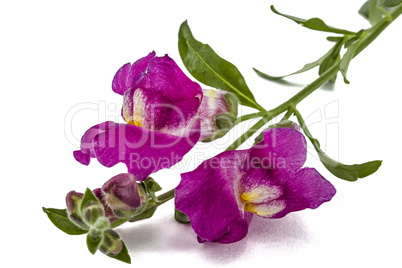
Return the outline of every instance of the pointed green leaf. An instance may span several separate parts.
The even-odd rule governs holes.
[[[375,25],[378,21],[380,21],[383,15],[383,14],[378,7],[378,1],[376,0],[371,0],[369,6],[369,21],[371,25]]]
[[[335,36],[328,36],[326,39],[331,42],[338,42],[344,38],[345,37]]]
[[[190,223],[190,221],[187,215],[184,213],[176,209],[175,210],[175,220],[179,222],[180,223]]]
[[[321,19],[317,18],[312,18],[307,20],[292,16],[281,13],[276,10],[272,4],[271,6],[271,10],[275,13],[279,15],[294,21],[295,22],[305,27],[313,30],[343,34],[354,34],[354,32],[333,27],[329,26],[322,21]]]
[[[202,83],[209,86],[219,89],[222,89],[233,93],[238,97],[241,104],[247,106],[261,110],[261,106],[257,104],[253,95],[240,72],[233,64],[223,59],[207,44],[203,44],[195,39],[186,21],[182,23],[179,32],[179,50],[181,58],[185,66],[192,76]]]
[[[308,64],[304,65],[304,67],[297,71],[286,75],[278,76],[272,76],[262,72],[254,68],[253,69],[259,76],[265,79],[270,80],[277,80],[293,75],[299,74],[307,71],[312,69],[317,66],[318,66],[328,57],[328,53],[326,54],[317,60]]]
[[[299,74],[310,70],[317,66],[321,65],[327,58],[332,56],[335,52],[334,51],[340,49],[344,41],[343,37],[342,39],[337,39],[337,43],[324,55],[315,61],[304,65],[304,67],[297,71],[290,74],[279,76],[272,76],[262,72],[254,68],[253,68],[256,73],[261,77],[268,80],[276,80],[284,78],[288,76]]]
[[[126,246],[124,242],[122,240],[122,250],[116,255],[115,256],[111,255],[106,255],[110,257],[126,263],[131,264],[131,258],[129,254]]]
[[[367,0],[359,10],[359,14],[369,21],[371,25],[375,25],[376,24],[381,20],[384,15],[386,16],[390,15],[388,11],[402,3],[402,0]]]
[[[350,62],[354,57],[356,54],[357,49],[362,40],[367,33],[366,31],[362,31],[361,33],[361,37],[356,41],[348,46],[347,50],[343,56],[340,62],[340,71],[344,78],[344,82],[347,84],[351,83],[347,80],[346,76],[347,72]]]
[[[99,248],[102,242],[103,238],[103,234],[102,232],[91,229],[87,236],[86,242],[87,244],[88,250],[89,250],[91,254],[95,254],[96,252]]]
[[[334,59],[331,57],[326,58],[324,62],[320,65],[319,70],[319,75],[323,74],[324,72],[330,68],[340,60],[340,55],[339,57]],[[337,77],[336,73],[328,82],[335,83]]]
[[[401,4],[402,2],[402,0],[378,0],[378,5],[381,5],[385,7],[394,7]]]
[[[369,20],[369,16],[370,4],[370,0],[369,0],[365,2],[361,7],[358,12],[361,16],[367,20]]]
[[[79,235],[84,234],[88,232],[88,230],[85,230],[79,227],[71,221],[68,217],[67,211],[66,209],[62,209],[46,208],[42,207],[43,211],[45,212],[52,223],[58,228],[64,232],[70,235]]]
[[[333,47],[332,52],[330,56],[326,57],[320,65],[319,70],[319,75],[321,75],[326,71],[332,67],[334,65],[340,60],[340,51],[342,47],[346,40],[346,39],[341,38],[343,39],[339,39],[335,46]],[[334,75],[334,76],[329,82],[335,83],[337,75]]]
[[[83,211],[83,209],[87,204],[89,202],[100,203],[96,196],[93,193],[89,188],[87,188],[82,199],[81,204],[81,211]]]
[[[329,171],[334,175],[339,178],[349,181],[355,181],[359,178],[363,178],[370,175],[378,170],[381,165],[382,161],[377,160],[361,164],[347,165],[338,162],[332,159],[323,152],[320,147],[318,140],[313,138],[306,125],[302,117],[296,109],[294,112],[299,122],[299,123],[305,134],[309,139],[312,143],[319,156],[320,160],[327,169]]]

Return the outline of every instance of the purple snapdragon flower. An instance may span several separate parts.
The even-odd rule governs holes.
[[[199,110],[203,96],[201,87],[187,77],[169,56],[155,57],[155,51],[147,56],[138,60],[133,64],[127,63],[120,68],[113,79],[112,88],[114,92],[124,96],[122,114],[127,124],[119,124],[112,122],[105,122],[91,127],[82,137],[80,150],[74,152],[74,156],[77,161],[85,165],[90,164],[90,158],[96,158],[103,166],[110,167],[120,163],[126,164],[128,172],[135,175],[136,180],[140,181],[144,180],[151,174],[163,168],[168,168],[180,161],[183,157],[198,141],[200,137],[200,127]]]
[[[226,151],[204,162],[192,172],[182,174],[182,179],[175,192],[175,200],[176,208],[187,215],[195,232],[198,236],[199,242],[205,242],[232,243],[240,240],[246,236],[253,214],[266,218],[281,218],[291,212],[302,210],[308,208],[315,209],[332,198],[336,191],[332,184],[325,179],[313,168],[302,168],[306,160],[306,141],[303,135],[295,129],[289,128],[273,128],[263,131],[264,140],[248,150]]]

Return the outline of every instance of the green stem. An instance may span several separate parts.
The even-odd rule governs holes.
[[[158,206],[172,199],[173,197],[174,199],[174,195],[175,189],[173,189],[169,190],[170,191],[163,193],[165,194],[162,194],[157,197],[159,201],[159,203],[155,206]]]
[[[395,8],[388,16],[383,17],[378,23],[368,30],[368,34],[362,41],[356,51],[355,56],[356,56],[362,51],[373,41],[396,19],[402,14],[402,4],[401,4]]]
[[[262,119],[259,121],[243,134],[225,150],[235,150],[243,143],[265,125],[266,123],[280,114],[286,111],[289,112],[284,117],[290,116],[291,107],[295,107],[299,103],[308,96],[335,76],[340,70],[340,61],[337,61],[334,65],[323,73],[314,81],[288,100],[275,108],[265,113]],[[358,46],[354,57],[358,55],[362,51],[384,31],[395,19],[401,15],[402,11],[402,3],[388,16],[383,17],[375,26],[367,30],[368,34],[363,37]]]
[[[281,120],[281,122],[286,120],[290,118],[289,117],[293,114],[293,109],[289,108],[288,110]]]
[[[235,120],[234,125],[236,125],[244,121],[246,121],[252,119],[261,117],[265,114],[267,113],[265,112],[258,112],[256,113],[244,115],[240,117],[239,117]]]

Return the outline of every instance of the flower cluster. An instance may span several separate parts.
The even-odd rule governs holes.
[[[297,125],[290,121],[270,127],[259,136],[255,145],[247,150],[227,151],[205,161],[195,170],[181,175],[181,182],[170,196],[162,201],[154,193],[162,188],[149,177],[152,173],[175,164],[199,141],[210,142],[223,136],[234,126],[239,102],[235,94],[217,89],[201,89],[200,85],[190,80],[169,56],[157,57],[153,51],[133,64],[127,63],[120,68],[115,75],[112,84],[113,91],[124,97],[121,113],[126,123],[104,122],[91,127],[82,135],[80,150],[74,151],[73,156],[80,164],[89,165],[92,158],[96,158],[103,166],[110,167],[123,162],[127,167],[127,172],[113,177],[100,188],[88,190],[83,194],[71,190],[66,197],[68,219],[75,227],[69,227],[71,233],[87,233],[87,244],[91,253],[95,253],[98,249],[109,256],[128,262],[130,261],[125,245],[113,228],[126,221],[135,221],[151,217],[157,206],[175,196],[176,211],[188,217],[200,243],[207,242],[230,243],[238,241],[245,237],[253,215],[268,218],[281,218],[291,212],[310,208],[315,209],[335,195],[335,188],[313,168],[303,168],[306,157],[306,142]],[[63,222],[60,228],[65,230],[70,223]]]
[[[109,256],[114,257],[121,253],[125,249],[125,245],[116,232],[112,230],[111,224],[120,218],[128,216],[126,214],[134,215],[141,211],[145,200],[146,195],[138,187],[133,175],[129,174],[119,174],[105,183],[102,188],[98,188],[92,191],[88,189],[84,194],[75,191],[71,191],[66,195],[67,214],[69,219],[81,229],[87,231],[87,242],[89,251],[93,254],[98,250]]]

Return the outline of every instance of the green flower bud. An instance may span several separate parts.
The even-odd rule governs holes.
[[[123,244],[121,239],[120,238],[119,234],[114,231],[110,229],[106,230],[103,234],[103,240],[101,245],[99,249],[103,253],[109,256],[115,256],[120,253],[123,247]]]
[[[74,191],[70,191],[67,195],[66,197],[66,201],[68,216],[71,221],[80,227],[86,229],[88,228],[84,221],[83,221],[80,208],[83,196],[83,194],[82,193],[78,193]]]
[[[102,204],[91,201],[89,201],[83,208],[83,217],[85,222],[90,226],[95,226],[95,225],[100,217],[107,219],[104,216],[104,210]]]

